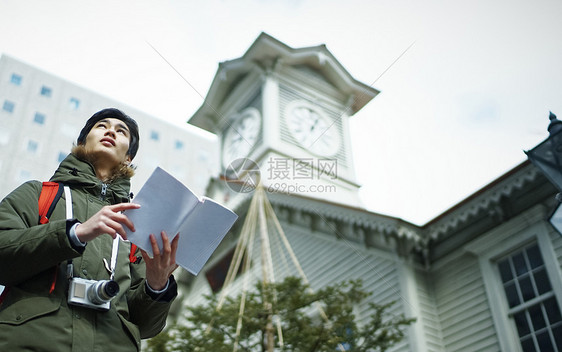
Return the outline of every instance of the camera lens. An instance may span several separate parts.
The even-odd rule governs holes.
[[[111,281],[107,281],[103,289],[106,295],[110,298],[111,298],[117,295],[119,291],[119,286],[117,282],[112,280]]]
[[[119,291],[119,286],[117,282],[112,280],[102,280],[104,281],[99,281],[88,289],[88,297],[90,301],[96,304],[102,304],[107,302],[111,300],[115,296],[116,296]]]

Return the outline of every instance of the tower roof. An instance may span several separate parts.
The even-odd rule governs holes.
[[[203,104],[191,118],[189,123],[211,132],[216,132],[216,124],[220,117],[214,107],[220,106],[222,102],[226,99],[240,81],[250,73],[256,70],[264,72],[275,70],[278,65],[294,66],[303,65],[311,68],[318,72],[334,85],[336,89],[352,99],[350,106],[350,115],[354,114],[362,108],[380,92],[367,85],[356,80],[338,61],[331,53],[324,44],[310,47],[296,48],[290,47],[269,35],[262,32],[242,57],[236,59],[224,61],[220,63],[210,88]]]

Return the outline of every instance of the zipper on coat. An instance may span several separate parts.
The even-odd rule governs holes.
[[[103,200],[105,200],[106,194],[107,196],[107,191],[108,185],[104,183],[102,183],[101,186],[101,193],[100,198]]]

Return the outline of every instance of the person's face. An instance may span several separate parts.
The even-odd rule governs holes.
[[[111,163],[119,164],[125,161],[131,161],[130,157],[127,153],[130,141],[130,132],[126,124],[121,120],[113,118],[107,118],[99,121],[94,125],[86,137],[85,146],[87,152],[96,154],[103,161]]]

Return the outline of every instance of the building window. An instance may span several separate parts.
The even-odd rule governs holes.
[[[221,259],[216,263],[212,267],[206,271],[205,275],[208,282],[213,292],[216,293],[220,291],[224,285],[228,271],[232,261],[234,254],[234,249],[232,249]],[[235,277],[238,277],[242,272],[242,265],[240,265],[237,272]]]
[[[47,97],[51,97],[52,93],[52,89],[46,86],[42,86],[40,92],[41,95]]]
[[[36,112],[33,121],[38,124],[42,125],[46,122],[45,121],[46,118],[44,114]]]
[[[80,101],[76,98],[72,97],[69,100],[69,106],[71,110],[78,110],[80,105]]]
[[[59,152],[57,161],[59,162],[57,163],[61,163],[68,155],[68,153],[63,152]]]
[[[184,143],[182,141],[178,140],[176,140],[175,143],[175,149],[178,150],[182,150],[184,146]]]
[[[548,276],[541,252],[537,244],[533,244],[519,251],[512,253],[498,262],[498,267],[503,287],[509,308],[508,314],[512,319],[515,325],[523,351],[562,351],[562,316]]]
[[[12,85],[20,86],[22,82],[22,76],[14,73],[11,76],[10,83],[14,84]]]
[[[159,133],[156,131],[152,130],[150,135],[150,139],[156,141],[160,140],[159,139]]]
[[[20,170],[17,181],[20,183],[22,183],[31,179],[31,172],[27,170]]]
[[[11,102],[12,101],[5,100],[3,104],[3,108],[2,109],[7,112],[12,113],[13,113],[15,107],[15,103]]]
[[[29,140],[26,148],[28,152],[34,154],[37,152],[39,144],[35,141],[33,140]]]

